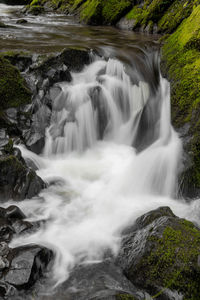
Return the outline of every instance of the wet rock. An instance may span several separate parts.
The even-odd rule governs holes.
[[[108,118],[106,110],[105,111],[105,106],[102,100],[103,100],[103,96],[101,88],[98,86],[94,88],[92,88],[89,92],[89,94],[91,98],[92,104],[95,110],[97,110],[98,114],[99,135],[99,138],[102,139],[104,135],[108,122]]]
[[[133,284],[123,275],[122,271],[109,260],[104,261],[104,262],[82,265],[74,269],[71,273],[70,278],[57,289],[53,295],[49,295],[45,297],[42,297],[43,300],[47,299],[72,300],[76,299],[83,300],[87,299],[96,300],[110,300],[125,299],[122,295],[130,297],[126,299],[130,299],[140,300],[144,299],[148,294],[140,290],[135,288]]]
[[[14,205],[9,206],[8,208],[6,208],[5,212],[5,216],[6,218],[17,219],[22,220],[26,218],[26,217],[23,212],[19,209],[20,208]]]
[[[7,256],[9,252],[9,248],[7,243],[5,242],[0,242],[0,256],[2,257],[3,256]]]
[[[17,20],[16,24],[25,24],[29,22],[25,19],[20,19],[18,20]]]
[[[0,28],[7,28],[8,26],[4,23],[0,21]]]
[[[25,11],[28,13],[34,15],[38,15],[44,13],[44,11],[45,11],[43,6],[39,5],[33,5],[29,6],[28,10]]]
[[[14,220],[10,220],[11,224],[12,224],[12,228],[14,229],[15,234],[20,235],[18,234],[23,234],[29,232],[33,229],[33,224],[32,224],[29,222],[22,220],[16,219],[12,219]]]
[[[132,19],[128,20],[130,19],[126,19],[126,17],[124,17],[116,24],[117,28],[125,30],[133,30],[134,26],[135,26],[136,20]]]
[[[32,59],[31,55],[25,53],[15,52],[11,52],[3,54],[4,58],[6,58],[11,64],[15,66],[22,72],[24,72],[32,63]],[[18,21],[20,21],[19,19]],[[25,19],[24,21],[26,21]]]
[[[11,239],[14,233],[14,230],[11,225],[9,221],[5,218],[0,217],[0,242],[10,242]]]
[[[44,134],[46,133],[37,132],[36,129],[34,132],[34,129],[30,129],[32,130],[28,130],[24,136],[25,141],[27,148],[37,154],[40,154],[42,151],[44,147],[45,143],[45,138]]]
[[[60,75],[64,77],[65,81],[71,81],[71,76],[70,71],[74,71],[78,72],[82,70],[84,66],[89,64],[90,62],[90,52],[85,50],[72,49],[70,48],[68,49],[64,49],[61,53],[56,56],[54,56],[50,57],[45,60],[39,65],[33,66],[32,71],[37,75],[41,74],[39,75],[43,78],[47,78],[55,75],[55,71],[58,70],[58,74],[60,71]],[[64,81],[62,80],[58,79],[60,80],[58,81]]]
[[[133,284],[146,290],[153,296],[159,292],[157,299],[182,299],[182,294],[185,299],[198,299],[200,292],[200,268],[198,264],[198,257],[200,249],[200,230],[194,226],[191,222],[176,217],[168,207],[163,207],[148,213],[137,219],[136,223],[124,233],[121,249],[117,258],[116,263],[123,269],[124,273]]]
[[[27,167],[24,161],[19,159],[13,155],[5,155],[0,157],[0,190],[1,202],[11,198],[17,200],[25,199],[26,198],[30,198],[38,194],[45,185],[41,178],[37,176],[35,172]]]
[[[91,62],[90,58],[90,54],[89,51],[74,49],[66,49],[59,55],[59,59],[68,67],[70,71],[74,71],[79,72],[83,69],[84,66],[89,64]]]
[[[12,250],[10,254],[10,267],[8,271],[3,278],[5,282],[16,287],[18,289],[28,289],[42,276],[43,276],[47,266],[53,256],[52,251],[44,247],[36,245],[32,246],[29,245],[24,247],[19,247]]]

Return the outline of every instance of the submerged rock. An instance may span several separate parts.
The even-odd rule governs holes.
[[[123,269],[124,273],[133,284],[146,290],[153,296],[157,295],[157,299],[180,299],[199,299],[200,291],[200,267],[199,263],[200,239],[200,230],[195,225],[188,221],[176,217],[168,207],[162,207],[150,212],[137,219],[134,225],[125,232],[120,252],[116,261],[119,266]],[[175,298],[171,296],[176,294]]]
[[[25,24],[29,22],[25,19],[20,19],[18,20],[17,20],[16,24]]]

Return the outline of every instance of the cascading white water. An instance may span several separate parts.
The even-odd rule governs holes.
[[[44,152],[46,156],[53,154],[57,154],[75,151],[82,151],[95,145],[95,144],[102,134],[104,138],[102,139],[116,141],[130,145],[133,143],[135,133],[137,128],[137,124],[139,120],[138,115],[148,100],[149,94],[149,89],[147,83],[140,82],[139,86],[132,85],[129,76],[125,73],[123,64],[117,60],[109,59],[109,61],[99,60],[92,64],[80,74],[74,74],[72,84],[68,85],[64,84],[60,84],[60,92],[53,103],[54,111],[52,117],[52,123],[51,127],[47,129],[47,139]],[[99,127],[104,125],[103,132]],[[104,124],[100,124],[104,117]]]
[[[105,250],[110,249],[116,254],[120,244],[120,232],[143,213],[162,205],[168,205],[180,216],[186,216],[188,204],[171,199],[175,190],[179,159],[182,151],[181,142],[170,124],[170,90],[169,83],[161,77],[156,97],[158,113],[154,126],[156,137],[149,146],[139,153],[133,146],[143,111],[153,96],[147,83],[141,82],[137,85],[133,85],[122,64],[118,60],[110,59],[109,61],[97,60],[87,67],[80,73],[74,74],[72,83],[59,83],[60,92],[54,100],[51,126],[47,129],[46,142],[43,156],[38,156],[21,147],[24,156],[35,161],[39,168],[38,175],[48,182],[55,182],[40,194],[40,198],[24,201],[19,204],[31,221],[47,220],[39,230],[31,235],[18,238],[12,242],[12,246],[31,243],[38,243],[53,249],[56,254],[54,269],[54,278],[57,283],[64,281],[68,276],[70,270],[76,263],[102,260]]]

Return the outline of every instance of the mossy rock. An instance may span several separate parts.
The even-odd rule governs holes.
[[[200,266],[199,262],[200,254],[200,230],[195,225],[188,221],[177,217],[173,214],[169,208],[159,208],[139,218],[133,227],[131,233],[130,228],[123,241],[117,262],[123,269],[125,274],[133,284],[148,291],[154,299],[169,299],[168,294],[169,290],[173,293],[177,293],[182,294],[184,300],[200,300]]]
[[[190,197],[196,197],[200,188],[200,122],[199,118],[200,110],[200,54],[199,50],[200,30],[200,5],[197,5],[193,10],[190,16],[182,22],[174,34],[171,35],[165,42],[162,52],[162,72],[167,75],[172,87],[171,97],[172,109],[172,119],[173,125],[177,128],[181,128],[186,124],[190,125],[188,131],[184,136],[185,140],[187,140],[184,146],[185,150],[189,155],[190,159],[190,163],[183,175],[181,182],[181,188],[184,194]]]
[[[24,105],[25,105],[31,102],[31,94],[29,90],[26,86],[25,81],[20,74],[20,73],[17,68],[16,68],[10,64],[8,60],[5,59],[0,56],[0,102],[1,110],[3,110],[12,107],[18,107]]]
[[[85,23],[94,25],[111,24],[116,24],[120,19],[122,17],[129,11],[132,6],[132,1],[130,0],[112,0],[108,1],[104,0],[88,0],[81,6],[80,11],[80,19],[85,22]]]
[[[38,194],[45,185],[41,178],[36,175],[35,171],[28,168],[22,158],[17,158],[15,155],[12,154],[0,156],[0,201],[5,201],[9,199],[20,200],[27,198],[30,198]]]

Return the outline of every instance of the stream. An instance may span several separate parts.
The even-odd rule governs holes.
[[[8,28],[0,28],[0,51],[17,50],[44,54],[57,53],[67,47],[73,47],[96,50],[91,55],[91,63],[78,73],[72,73],[72,83],[62,82],[57,85],[60,90],[54,101],[50,124],[46,131],[45,147],[42,154],[36,155],[22,146],[19,146],[24,158],[31,159],[38,168],[37,174],[47,183],[51,183],[49,187],[41,192],[39,196],[29,200],[22,201],[17,204],[27,216],[29,221],[44,221],[43,225],[37,232],[14,239],[11,243],[12,247],[33,243],[45,246],[53,250],[56,255],[52,273],[54,286],[58,285],[68,278],[71,270],[77,265],[96,263],[103,260],[108,249],[114,256],[119,252],[122,231],[144,213],[161,206],[169,206],[176,215],[199,223],[198,200],[190,203],[178,198],[177,176],[182,166],[182,143],[171,124],[170,97],[170,83],[160,75],[159,64],[159,52],[157,38],[120,30],[110,27],[90,27],[79,24],[72,17],[50,13],[40,16],[26,15],[27,24],[15,24],[21,17],[18,7],[9,7],[0,3],[1,21],[8,25]]]

